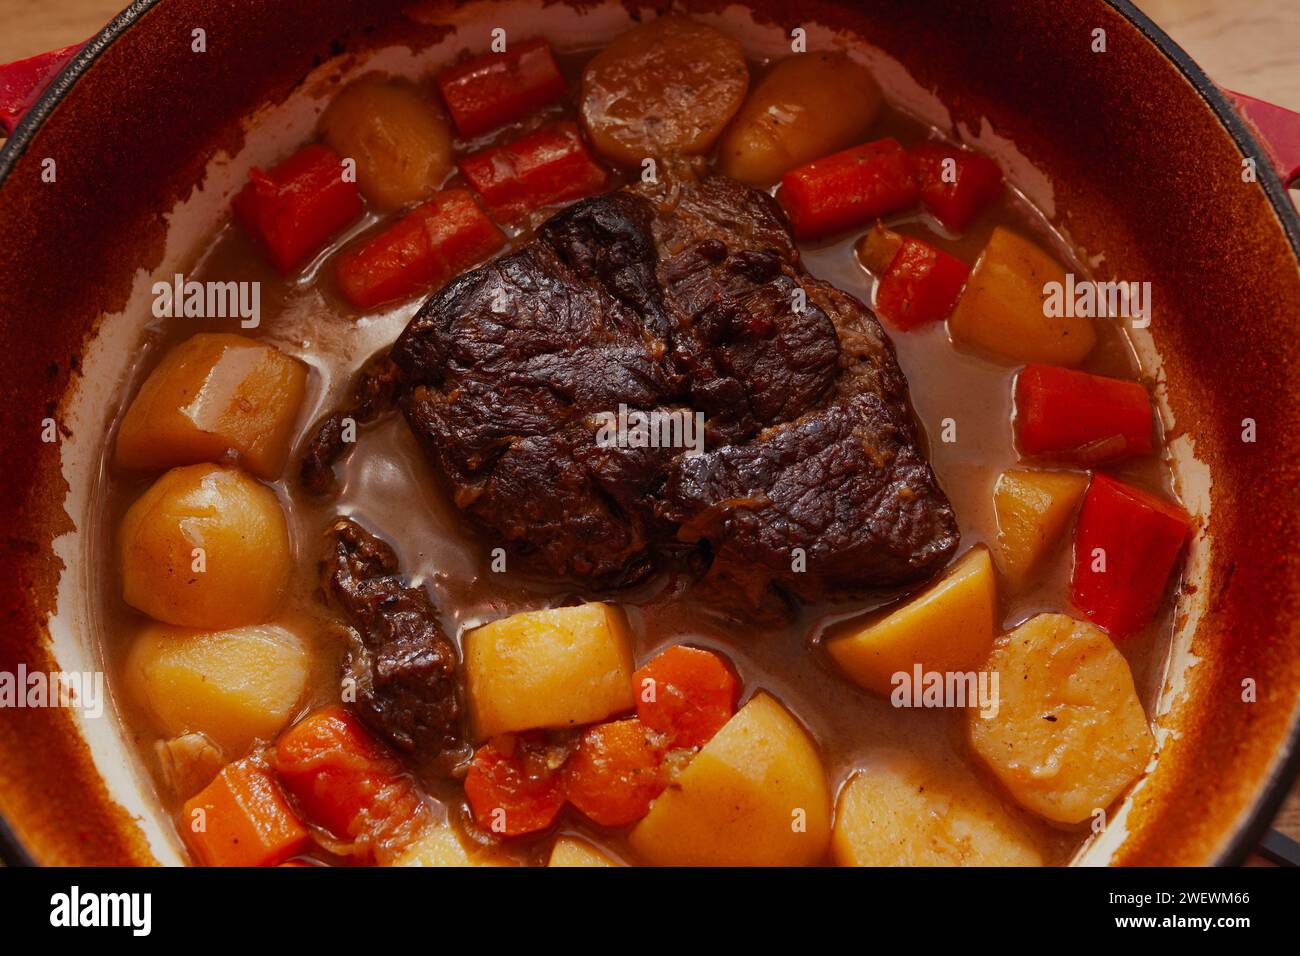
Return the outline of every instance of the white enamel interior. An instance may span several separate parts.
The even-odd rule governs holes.
[[[154,269],[137,271],[127,308],[102,318],[98,335],[83,358],[82,375],[65,405],[64,418],[73,435],[62,446],[64,475],[70,487],[65,507],[76,528],[55,543],[65,568],[59,583],[57,614],[48,620],[54,652],[62,670],[101,670],[92,602],[94,573],[88,530],[105,431],[119,407],[125,376],[151,322],[151,283],[188,269],[226,216],[230,201],[252,167],[271,165],[310,137],[319,114],[337,87],[326,80],[337,66],[328,62],[282,104],[264,108],[246,120],[245,144],[236,156],[218,154],[209,164],[202,184],[167,214],[168,234],[164,258]],[[593,5],[580,14],[535,2],[479,3],[463,5],[450,18],[457,30],[438,45],[415,54],[401,47],[379,51],[351,67],[343,81],[372,69],[412,76],[423,75],[464,48],[486,50],[491,28],[504,27],[510,37],[546,36],[558,49],[589,47],[605,41],[632,24],[625,10],[617,4]],[[936,97],[910,77],[902,65],[860,37],[845,35],[809,22],[808,49],[841,48],[870,67],[895,106],[991,154],[1003,167],[1012,183],[1051,218],[1056,212],[1051,180],[984,123],[980,131],[954,127],[947,111]],[[163,864],[183,863],[183,852],[170,823],[160,811],[150,779],[139,764],[110,703],[101,718],[80,720],[98,768],[118,802],[137,819],[155,855]],[[1206,588],[1180,598],[1179,626],[1158,707],[1162,719],[1184,700],[1185,674],[1197,662],[1189,650],[1191,636],[1204,608]],[[1204,520],[1210,504],[1210,476],[1189,438],[1179,438],[1169,447],[1178,488],[1189,509]],[[724,24],[755,54],[776,56],[789,52],[788,38],[776,27],[754,23],[746,9],[736,6],[700,20]],[[1126,801],[1104,832],[1081,850],[1075,863],[1104,864],[1125,837]],[[363,355],[394,335],[410,312],[405,308],[354,333]],[[1187,574],[1195,582],[1208,566],[1210,543],[1202,533],[1193,542]],[[1142,367],[1158,379],[1159,357],[1148,332],[1139,331],[1136,343]],[[1162,386],[1157,391],[1166,428],[1173,424]],[[1096,264],[1105,250],[1089,250],[1085,260]],[[1160,729],[1157,743],[1162,747],[1171,732]],[[308,341],[297,353],[310,360]]]

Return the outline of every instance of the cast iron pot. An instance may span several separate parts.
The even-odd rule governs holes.
[[[838,45],[867,61],[903,107],[991,152],[1104,278],[1151,280],[1156,311],[1153,327],[1135,336],[1144,371],[1155,378],[1179,491],[1198,519],[1166,682],[1157,709],[1159,750],[1150,770],[1078,861],[1134,864],[1237,862],[1257,842],[1297,770],[1300,639],[1300,223],[1282,182],[1300,166],[1300,128],[1264,104],[1236,100],[1256,122],[1250,125],[1183,52],[1128,3],[1078,0],[808,2],[792,5],[757,0],[746,7],[707,2],[684,4],[692,14],[735,30],[754,49],[782,52],[794,27],[807,28],[810,48]],[[187,263],[220,219],[250,165],[273,160],[307,135],[329,91],[368,66],[421,73],[466,47],[482,49],[491,26],[545,36],[559,46],[595,44],[622,30],[651,4],[362,0],[141,0],[86,45],[0,75],[0,105],[31,106],[0,156],[0,600],[0,672],[98,669],[91,513],[104,436],[149,315],[141,291]],[[175,863],[185,859],[111,707],[98,719],[75,709],[31,708],[0,710],[0,808],[7,859],[55,864]],[[21,97],[65,63],[33,105]],[[1266,125],[1277,145],[1269,154],[1256,133]],[[1243,441],[1249,419],[1257,440]]]

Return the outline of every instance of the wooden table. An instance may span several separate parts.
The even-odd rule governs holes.
[[[1136,0],[1139,5],[1221,85],[1300,111],[1300,0],[1160,0]],[[64,46],[92,36],[124,6],[122,0],[48,0],[36,6],[29,0],[0,0],[0,20],[7,28],[0,36],[0,63]],[[1295,839],[1300,841],[1300,784],[1296,786],[1274,825]]]

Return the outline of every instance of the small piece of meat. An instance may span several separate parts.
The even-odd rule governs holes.
[[[347,407],[332,413],[319,423],[300,464],[300,483],[312,495],[323,495],[333,490],[336,484],[333,466],[346,450],[345,427],[350,418],[355,425],[367,424],[395,406],[400,383],[399,371],[386,352],[371,359],[356,377]]]
[[[634,187],[581,201],[549,219],[521,249],[458,278],[426,302],[392,349],[402,380],[399,404],[415,435],[450,483],[457,505],[489,535],[537,569],[601,587],[628,584],[689,549],[711,560],[708,576],[758,607],[772,590],[806,599],[904,584],[929,576],[945,564],[959,543],[953,511],[924,458],[903,375],[880,324],[864,304],[804,271],[785,216],[772,197],[720,176],[697,181]],[[656,442],[601,443],[602,425],[618,413],[703,417],[704,455]],[[792,570],[792,549],[806,551],[806,571]]]
[[[363,721],[375,732],[403,752],[417,752],[423,757],[431,757],[460,748],[462,708],[456,649],[440,627],[435,606],[424,589],[407,585],[399,575],[397,558],[391,547],[350,519],[339,518],[329,530],[327,551],[322,564],[322,580],[329,599],[344,615],[351,632],[343,676],[355,683],[355,706]]]

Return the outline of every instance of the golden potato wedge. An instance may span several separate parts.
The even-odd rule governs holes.
[[[634,707],[631,648],[626,619],[620,607],[599,603],[522,613],[487,624],[468,633],[465,640],[466,687],[470,716],[476,739],[485,739],[499,734],[541,728],[567,727],[594,722]]]
[[[908,754],[882,754],[869,768],[859,771],[843,786],[838,799],[831,844],[834,861],[841,866],[1040,866],[1044,861],[1026,827],[1009,814],[974,778],[943,772]]]
[[[1091,318],[1069,316],[1051,317],[1044,315],[1045,283],[1052,282],[1065,283],[1065,272],[1059,263],[1034,243],[1003,227],[996,227],[983,250],[947,323],[952,339],[1019,362],[1036,362],[1065,366],[1079,365],[1093,349],[1097,339]]]
[[[310,665],[309,652],[297,634],[276,625],[258,625],[223,631],[198,631],[155,624],[146,627],[135,639],[126,658],[125,679],[133,696],[169,736],[189,743],[178,750],[173,740],[172,755],[204,758],[203,738],[220,746],[225,762],[245,755],[256,740],[271,741],[297,710],[307,687]]]
[[[1088,819],[1094,811],[1109,806],[1142,772],[1153,752],[1154,742],[1126,660],[1101,629],[1060,614],[1039,614],[999,640],[985,668],[1000,675],[1000,705],[995,717],[983,718],[972,711],[967,724],[970,745],[1019,804],[1050,820],[1073,825]]]
[[[272,491],[237,469],[197,464],[167,471],[127,511],[120,526],[118,542],[125,602],[159,621],[184,627],[217,630],[265,622],[276,610],[290,573],[291,551],[287,526],[280,503]]]
[[[449,125],[436,108],[432,99],[404,80],[372,74],[356,80],[336,96],[321,117],[321,131],[326,142],[341,156],[355,160],[358,186],[365,197],[381,209],[390,210],[425,199],[444,182],[453,167],[452,137]]]
[[[199,333],[172,349],[146,379],[122,420],[116,440],[116,464],[128,468],[160,468],[219,461],[234,452],[243,468],[262,478],[276,479],[283,469],[305,393],[307,366],[273,347],[239,335],[220,333]]]
[[[641,859],[654,866],[796,866],[816,864],[824,859],[830,837],[831,799],[824,770],[816,746],[796,719],[770,695],[759,693],[737,712],[683,769],[669,788],[654,801],[648,814],[630,831],[630,845]]]
[[[963,555],[943,578],[872,624],[827,639],[825,647],[833,660],[854,682],[878,694],[889,695],[897,673],[912,675],[915,665],[920,664],[923,671],[958,672],[977,670],[988,654],[994,636],[997,601],[995,576],[987,549],[979,545]]]
[[[1022,589],[1046,555],[1061,539],[1088,485],[1089,477],[1086,473],[1009,469],[999,476],[994,489],[994,508],[998,529],[998,547],[1001,569],[1013,589]]]
[[[625,865],[584,840],[569,836],[561,836],[555,841],[548,863],[549,867],[616,867]]]
[[[841,53],[812,52],[794,55],[779,62],[757,84],[722,137],[718,150],[718,165],[725,175],[754,186],[769,186],[790,169],[866,140],[882,104],[882,93],[868,70]]]
[[[669,15],[645,22],[616,38],[588,63],[583,73],[580,96],[580,112],[583,125],[598,154],[623,166],[639,166],[645,158],[663,159],[678,154],[693,155],[707,152],[740,107],[748,87],[748,69],[740,42],[727,34],[684,17]]]
[[[494,867],[515,865],[514,861],[505,855],[467,847],[449,824],[444,821],[429,826],[388,865],[410,867]]]

